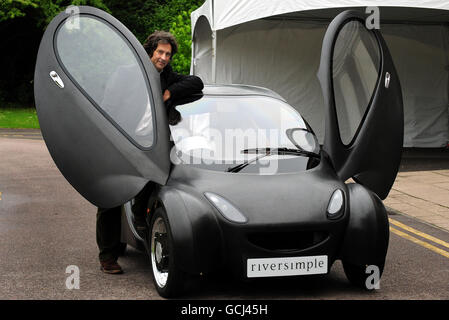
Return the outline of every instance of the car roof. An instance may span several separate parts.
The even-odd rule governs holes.
[[[238,96],[266,96],[278,99],[287,102],[284,98],[275,92],[267,88],[257,86],[238,84],[205,84],[203,91],[202,90],[203,95],[214,96],[214,95]]]

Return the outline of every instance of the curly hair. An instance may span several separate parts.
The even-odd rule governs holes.
[[[170,32],[162,31],[157,31],[156,29],[156,31],[149,35],[145,41],[143,45],[143,46],[150,58],[152,57],[154,52],[159,44],[170,44],[172,49],[171,58],[175,55],[178,50],[178,46],[177,42],[175,38]]]

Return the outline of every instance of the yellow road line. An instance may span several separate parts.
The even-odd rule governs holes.
[[[399,230],[392,227],[390,227],[390,231],[406,239],[424,247],[433,251],[447,258],[449,258],[449,252],[447,252],[426,242],[425,242],[414,237]]]
[[[26,134],[16,133],[1,133],[0,135],[3,136],[41,136],[41,134],[39,133],[31,133],[31,132]]]
[[[424,233],[417,230],[408,226],[393,219],[389,218],[390,223],[394,224],[394,225],[412,233],[413,233],[428,240],[433,241],[433,242],[449,248],[449,243],[448,243],[437,238]]]
[[[2,200],[2,192],[0,192],[0,200]]]
[[[9,136],[18,137],[24,137],[27,135],[15,134],[2,134],[2,136],[11,137]]]
[[[42,138],[42,136],[38,134],[23,135],[13,134],[0,134],[0,137],[15,138]]]

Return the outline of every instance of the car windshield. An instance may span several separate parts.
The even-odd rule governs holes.
[[[171,133],[175,144],[177,155],[183,163],[207,166],[211,169],[222,170],[226,165],[237,164],[254,159],[264,152],[264,148],[282,148],[299,150],[297,146],[289,139],[286,133],[287,129],[298,128],[307,130],[307,125],[298,112],[286,103],[278,99],[265,96],[205,96],[198,100],[187,104],[177,106],[176,109],[181,113],[182,119],[177,125],[171,127]],[[304,158],[309,159],[305,156],[276,154],[263,158],[271,158],[263,160],[268,161],[272,158],[283,159]],[[262,152],[244,152],[249,149],[262,149]]]

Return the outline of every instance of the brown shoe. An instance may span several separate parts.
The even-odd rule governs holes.
[[[119,274],[123,273],[123,271],[121,267],[117,262],[117,260],[111,259],[112,260],[100,261],[101,265],[101,269],[104,273],[113,274]]]

